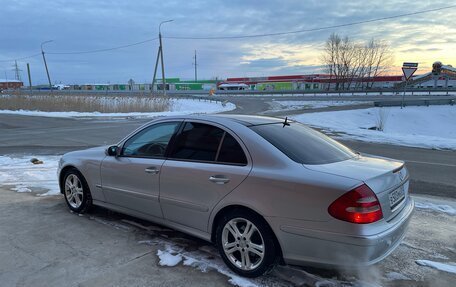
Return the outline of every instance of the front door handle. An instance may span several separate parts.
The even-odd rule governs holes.
[[[149,167],[145,169],[145,172],[148,173],[153,174],[157,174],[159,173],[159,169],[158,169],[155,167]]]
[[[225,184],[229,182],[230,180],[230,179],[222,175],[216,175],[209,177],[209,181],[210,181],[217,184]]]

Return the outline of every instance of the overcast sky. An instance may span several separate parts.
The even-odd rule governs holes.
[[[158,45],[158,40],[126,48],[100,53],[64,55],[52,54],[58,52],[74,52],[101,49],[130,44],[157,37],[159,22],[170,19],[175,20],[162,26],[163,37],[181,36],[188,37],[235,36],[293,31],[348,23],[453,5],[454,1],[346,0],[282,0],[278,1],[264,0],[258,1],[240,0],[212,1],[192,0],[188,1],[174,0],[161,1],[141,0],[132,1],[84,0],[0,0],[0,78],[14,78],[13,61],[4,61],[40,53],[40,43],[47,40],[54,40],[44,46],[53,83],[125,83],[131,78],[138,82],[151,82]],[[456,65],[456,8],[446,10],[348,27],[288,35],[256,38],[213,40],[183,40],[163,38],[166,77],[194,78],[193,55],[197,51],[199,79],[315,73],[321,72],[321,48],[332,31],[364,42],[373,37],[387,41],[394,51],[395,65],[400,66],[403,61],[418,61],[422,72],[427,72],[434,61],[439,60],[446,64]],[[47,82],[41,54],[30,58],[17,61],[26,80],[26,62],[30,63],[34,85]]]

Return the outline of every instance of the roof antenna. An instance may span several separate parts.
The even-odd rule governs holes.
[[[288,123],[288,118],[286,117],[284,122],[283,123],[283,128],[286,126],[290,126],[290,123]]]

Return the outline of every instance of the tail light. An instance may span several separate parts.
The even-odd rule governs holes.
[[[328,209],[329,214],[335,218],[345,221],[360,224],[373,223],[383,218],[383,216],[380,204],[374,192],[365,184],[364,184],[342,195],[331,204]]]

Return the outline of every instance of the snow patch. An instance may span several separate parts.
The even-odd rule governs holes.
[[[396,272],[389,272],[385,274],[387,281],[404,280],[411,280],[410,278],[406,276]]]
[[[10,189],[19,193],[24,193],[31,192],[31,189],[28,188],[23,186],[18,185],[18,186],[12,188]]]
[[[451,215],[456,215],[456,209],[448,205],[439,205],[428,202],[415,202],[415,207],[419,209],[425,209],[434,211],[441,212]]]
[[[48,156],[36,157],[43,161],[43,164],[34,164],[29,161],[34,157],[32,156],[13,157],[5,156],[0,156],[0,186],[10,186],[10,189],[17,192],[30,192],[35,188],[49,190],[40,196],[52,195],[56,195],[60,194],[60,191],[57,178],[57,169],[60,156]]]
[[[169,245],[167,245],[165,251],[159,250],[157,251],[157,255],[160,259],[159,264],[162,266],[167,266],[172,267],[177,265],[181,262],[183,258],[182,255],[178,254],[172,254],[175,253]]]
[[[338,106],[355,105],[366,104],[372,104],[368,101],[342,101],[338,100],[316,101],[280,101],[273,100],[269,105],[273,108],[266,112],[289,111],[303,109],[311,109],[331,107]]]
[[[250,279],[241,277],[232,272],[225,264],[220,257],[216,249],[212,247],[204,248],[204,246],[194,251],[185,251],[183,247],[179,247],[179,245],[169,240],[157,238],[156,239],[139,241],[138,244],[159,245],[163,245],[165,246],[164,250],[158,250],[157,255],[160,260],[159,264],[162,266],[175,266],[182,262],[184,266],[194,267],[203,272],[207,272],[211,270],[214,270],[228,277],[228,281],[235,286],[246,287],[258,287],[268,285],[261,283],[259,279]]]
[[[427,267],[433,268],[438,270],[456,274],[456,263],[446,263],[436,262],[428,260],[415,260],[416,264]]]
[[[407,107],[403,109],[399,107],[383,108],[374,108],[354,110],[311,113],[291,116],[293,119],[313,126],[325,128],[334,131],[344,133],[336,136],[345,139],[353,139],[370,142],[384,143],[427,148],[442,149],[456,149],[456,106],[431,106],[429,107]],[[387,110],[387,117],[384,121],[384,130],[381,131],[369,129],[376,126],[380,114],[382,110]]]
[[[413,197],[415,201],[415,207],[418,209],[430,210],[433,211],[445,213],[449,215],[456,215],[456,201],[453,200],[448,198],[439,198],[428,196],[424,196],[414,195]]]

